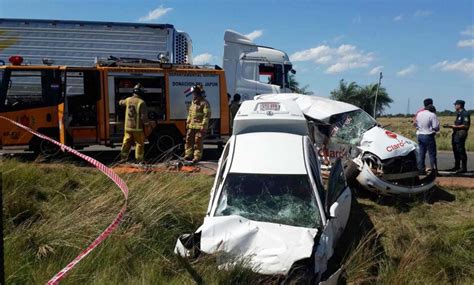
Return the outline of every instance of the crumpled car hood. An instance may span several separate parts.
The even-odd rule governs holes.
[[[232,258],[243,258],[247,261],[254,271],[263,274],[287,274],[294,262],[305,258],[309,258],[312,254],[314,243],[314,239],[317,233],[317,229],[290,226],[286,225],[254,221],[238,216],[233,216],[211,217],[206,217],[203,224],[198,231],[201,231],[201,240],[200,247],[201,251],[209,254],[218,253],[226,253]]]
[[[384,129],[380,127],[376,126],[365,132],[361,140],[359,145],[360,149],[364,152],[370,152],[376,155],[383,160],[399,156],[405,156],[412,151],[416,149],[416,143],[409,139],[403,136]]]

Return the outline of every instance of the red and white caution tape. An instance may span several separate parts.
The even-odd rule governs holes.
[[[9,122],[18,127],[23,129],[40,138],[48,141],[58,146],[64,152],[68,152],[86,161],[91,164],[96,168],[107,176],[119,187],[123,194],[125,202],[120,211],[112,222],[94,241],[73,260],[65,267],[49,280],[46,284],[58,284],[65,276],[73,268],[85,257],[110,235],[118,226],[122,219],[126,210],[129,190],[126,184],[115,172],[98,161],[50,138],[31,129],[17,122],[5,117],[0,116],[0,118]]]

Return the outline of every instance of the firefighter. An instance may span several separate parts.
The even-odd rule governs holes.
[[[193,99],[189,111],[186,124],[187,130],[185,148],[185,159],[194,163],[196,163],[201,160],[203,149],[203,136],[206,134],[211,114],[210,106],[208,102],[205,98],[205,92],[201,84],[193,86]]]
[[[140,83],[139,83],[134,87],[132,96],[118,102],[120,106],[125,106],[125,120],[124,135],[121,153],[121,161],[123,162],[127,161],[130,150],[133,144],[135,145],[135,159],[139,162],[143,162],[144,158],[144,147],[145,135],[144,131],[148,124],[147,108],[146,104],[142,98],[144,94],[144,89]]]
[[[470,116],[468,112],[464,109],[465,101],[461,100],[456,100],[455,104],[454,102],[456,113],[456,119],[454,125],[446,125],[443,127],[451,128],[453,129],[452,140],[452,146],[455,160],[455,164],[454,168],[448,170],[450,171],[456,171],[456,173],[463,173],[467,172],[467,155],[465,147],[465,143],[467,139],[469,127],[470,127]]]

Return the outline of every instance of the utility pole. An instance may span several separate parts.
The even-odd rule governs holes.
[[[377,103],[377,99],[378,93],[381,83],[381,81],[383,77],[382,72],[380,72],[379,77],[379,79],[377,87],[375,96],[374,109],[373,116],[375,120],[376,117]]]

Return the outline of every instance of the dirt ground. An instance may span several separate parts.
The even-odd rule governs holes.
[[[436,180],[437,185],[441,187],[450,188],[456,187],[463,188],[474,189],[474,178],[470,177],[438,177]]]

